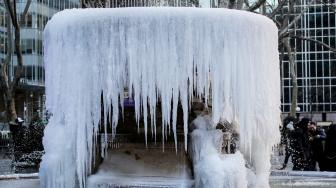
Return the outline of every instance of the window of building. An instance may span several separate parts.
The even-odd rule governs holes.
[[[32,15],[30,14],[29,13],[26,17],[26,27],[32,27]]]
[[[330,98],[331,102],[336,102],[336,86],[331,86],[330,92],[331,94],[331,100]]]
[[[336,29],[332,28],[328,31],[330,31],[330,36],[331,38],[335,37],[336,33]]]
[[[329,13],[329,27],[334,28],[335,28],[335,16],[336,14],[334,13]]]
[[[6,18],[4,13],[0,12],[0,26],[5,27],[6,27]]]
[[[300,79],[297,79],[298,86],[303,86],[304,84],[304,80]]]
[[[325,77],[329,77],[330,73],[330,71],[329,62],[327,58],[325,58],[326,60],[322,63],[324,64],[323,67],[324,65],[323,70],[323,76]]]
[[[22,54],[32,54],[33,52],[33,46],[34,40],[32,39],[24,39],[26,40],[22,40],[21,43],[21,48]]]
[[[336,77],[336,60],[334,61],[330,61],[330,74],[332,77]]]
[[[289,78],[289,69],[290,71],[289,66],[289,62],[282,62],[283,66],[283,78]]]
[[[25,66],[25,78],[29,80],[32,80],[33,78],[33,70],[32,72],[33,67],[31,66]]]
[[[309,50],[312,51],[316,51],[316,43],[312,42],[309,42]],[[310,59],[315,59],[315,54],[311,53],[310,56],[311,54]]]
[[[303,103],[304,101],[304,88],[302,87],[298,87],[298,98],[297,99],[298,103]]]
[[[286,86],[290,86],[290,80],[288,79],[284,80],[283,81],[283,85]]]
[[[322,16],[322,27],[328,27],[329,25],[328,19],[329,21],[328,17],[328,13],[323,13]]]
[[[332,78],[331,77],[330,82],[332,86],[336,86],[336,78]]]
[[[42,42],[41,40],[37,40],[37,54],[38,54],[42,55],[43,51],[43,47]]]
[[[311,61],[310,64],[310,76],[312,77],[316,77],[316,62],[315,61]]]
[[[323,79],[322,78],[319,78],[317,79],[316,80],[317,85],[316,83],[317,86],[322,86],[323,84]]]
[[[297,67],[296,65],[297,71],[297,77],[303,77],[303,71],[302,73],[303,66],[302,62],[297,62]]]
[[[329,78],[325,78],[324,81],[324,85],[329,87],[330,83],[330,79]]]
[[[323,62],[317,62],[316,65],[316,74],[317,72],[316,76],[318,77],[322,77],[323,75]]]
[[[284,103],[289,103],[290,101],[290,89],[291,88],[287,87],[285,89],[284,87],[283,100]]]
[[[332,104],[331,106],[331,108],[332,106],[331,111],[336,111],[336,104]]]

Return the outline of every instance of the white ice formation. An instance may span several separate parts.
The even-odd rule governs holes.
[[[45,188],[60,188],[85,187],[87,175],[91,173],[91,165],[101,110],[101,93],[103,93],[104,101],[105,117],[110,114],[114,131],[118,120],[118,106],[123,104],[124,88],[128,88],[135,101],[136,119],[144,118],[145,132],[155,131],[156,104],[160,99],[162,106],[162,121],[167,127],[170,122],[176,139],[176,118],[178,101],[182,103],[185,135],[188,131],[188,112],[191,99],[195,92],[197,97],[212,98],[212,119],[215,123],[225,119],[239,125],[240,149],[246,159],[254,166],[257,177],[261,182],[266,182],[269,174],[271,149],[279,137],[278,127],[280,118],[280,89],[277,30],[275,24],[264,16],[242,11],[221,9],[173,8],[123,8],[121,9],[104,9],[66,10],[56,14],[47,24],[44,36],[47,108],[53,114],[45,131],[44,143],[45,151],[40,170],[41,186]],[[147,122],[149,116],[151,121]]]
[[[195,187],[199,188],[203,188],[207,187],[212,188],[246,188],[248,184],[247,179],[247,170],[245,166],[245,161],[243,155],[239,151],[234,154],[227,154],[225,155],[221,154],[222,145],[223,139],[223,134],[221,130],[216,129],[212,126],[213,124],[209,116],[199,116],[191,123],[196,127],[191,133],[191,140],[188,148],[188,152],[192,159],[194,172]]]

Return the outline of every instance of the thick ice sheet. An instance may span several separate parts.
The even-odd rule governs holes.
[[[260,15],[237,10],[182,8],[125,8],[121,9],[101,9],[67,10],[56,14],[46,26],[44,38],[45,56],[47,108],[53,115],[45,131],[44,144],[46,153],[41,164],[41,187],[74,187],[77,182],[83,188],[86,183],[86,176],[91,172],[92,149],[95,145],[95,136],[98,130],[101,109],[100,102],[103,91],[105,115],[110,114],[114,132],[117,124],[119,104],[123,104],[124,88],[128,88],[135,101],[136,119],[144,118],[145,132],[152,131],[156,134],[156,104],[160,99],[162,106],[162,123],[172,127],[176,139],[176,112],[179,99],[183,108],[185,137],[188,131],[188,111],[193,92],[199,97],[204,97],[206,101],[212,96],[212,119],[214,123],[224,119],[234,122],[239,125],[240,143],[240,150],[256,170],[257,177],[266,187],[269,173],[271,147],[278,141],[279,135],[278,127],[280,118],[280,89],[277,35],[277,28],[272,21]],[[162,128],[163,136],[168,129]],[[147,122],[148,116],[152,120]]]

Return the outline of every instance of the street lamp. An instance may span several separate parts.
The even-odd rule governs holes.
[[[296,116],[299,121],[300,112],[301,110],[299,106],[297,106],[296,109]]]
[[[301,108],[300,110],[300,107],[297,106],[296,108],[296,112],[300,112]]]

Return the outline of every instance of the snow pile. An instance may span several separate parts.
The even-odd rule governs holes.
[[[253,165],[259,179],[263,182],[261,187],[269,185],[266,180],[269,173],[271,148],[278,141],[279,135],[278,126],[280,122],[280,89],[277,35],[277,28],[272,21],[261,15],[236,10],[184,8],[123,8],[121,9],[100,9],[66,10],[56,14],[46,26],[44,38],[45,56],[47,109],[53,114],[45,131],[44,144],[46,153],[43,158],[40,171],[42,187],[73,187],[78,183],[80,188],[86,186],[86,177],[91,171],[91,164],[101,112],[101,94],[104,99],[104,117],[111,117],[112,126],[115,134],[119,114],[118,107],[123,105],[124,88],[128,88],[130,95],[134,97],[137,122],[143,117],[145,131],[156,135],[156,103],[161,100],[163,135],[172,127],[176,143],[176,121],[178,100],[183,107],[184,131],[186,137],[188,130],[188,111],[193,95],[212,100],[212,121],[215,123],[223,119],[239,124],[240,150]],[[186,148],[187,140],[185,136],[184,143]]]
[[[193,122],[196,128],[191,134],[191,140],[189,148],[189,152],[193,162],[194,167],[195,183],[195,187],[228,188],[240,188],[247,187],[247,182],[246,178],[247,174],[245,166],[245,162],[244,158],[240,152],[234,154],[222,155],[221,152],[221,148],[223,140],[223,135],[221,130],[217,130],[210,127],[212,124],[209,117],[205,116],[198,116]]]

